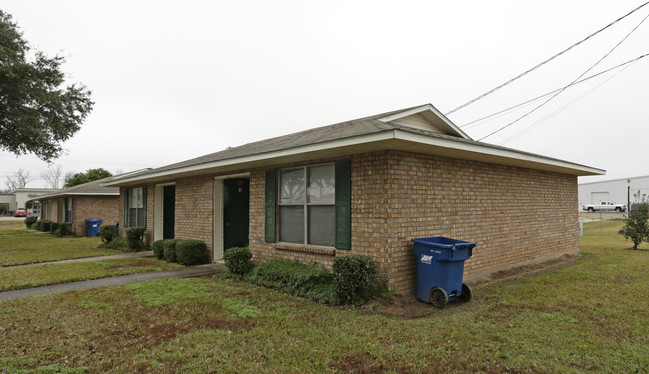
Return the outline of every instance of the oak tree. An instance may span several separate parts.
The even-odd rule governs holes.
[[[43,160],[49,162],[62,154],[61,143],[70,138],[77,132],[92,109],[94,102],[90,100],[91,93],[84,85],[72,84],[66,86],[65,76],[60,67],[66,61],[62,56],[49,57],[39,51],[33,51],[12,19],[11,15],[0,10],[0,150],[4,150],[20,155],[31,153]]]

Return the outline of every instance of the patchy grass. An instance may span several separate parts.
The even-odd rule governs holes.
[[[44,265],[15,268],[0,268],[0,292],[4,291],[36,287],[55,284],[110,277],[114,276],[164,270],[182,267],[176,264],[171,264],[151,258],[132,258],[130,259],[109,259],[100,261]]]
[[[27,229],[23,222],[9,221],[11,222],[0,222],[0,267],[43,262],[107,255],[119,253],[108,249],[98,249],[97,247],[102,241],[98,238],[67,237],[62,238],[49,234]]]
[[[352,308],[328,307],[252,285],[214,278],[171,279],[121,287],[112,287],[0,302],[0,367],[5,371],[32,370],[68,372],[219,373],[261,372],[305,372],[412,373],[434,372],[535,373],[645,372],[649,371],[649,252],[626,250],[629,245],[618,235],[587,236],[581,240],[581,250],[588,254],[572,265],[477,290],[471,303],[451,305],[424,318],[408,319],[359,312]]]
[[[0,221],[0,235],[4,235],[23,234],[27,231],[26,227],[23,221]]]

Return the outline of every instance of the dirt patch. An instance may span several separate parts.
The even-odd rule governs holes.
[[[384,372],[384,367],[376,362],[376,358],[368,353],[355,353],[340,358],[339,362],[331,367],[342,372],[352,373],[375,374]]]
[[[396,295],[392,299],[374,300],[364,305],[360,308],[361,312],[370,314],[376,313],[407,318],[417,318],[432,315],[440,312],[440,309],[416,299],[415,295]],[[469,284],[473,291],[504,281],[527,277],[538,273],[544,271],[569,265],[584,257],[580,255],[565,255],[558,258],[541,263],[525,265],[493,273],[486,277],[474,280]],[[458,308],[470,304],[456,303],[449,303],[444,309]]]

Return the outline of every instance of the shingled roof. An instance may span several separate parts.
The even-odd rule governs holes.
[[[60,197],[71,196],[85,196],[89,195],[102,196],[119,196],[119,187],[107,187],[102,185],[115,177],[109,177],[85,183],[71,187],[59,190],[54,193],[38,196],[38,200]]]
[[[538,169],[556,171],[578,175],[590,175],[603,174],[603,170],[593,168],[535,154],[498,146],[473,140],[430,104],[417,106],[362,118],[250,143],[180,162],[145,171],[120,180],[109,181],[106,185],[117,186],[194,175],[223,172],[254,167],[263,167],[284,162],[291,162],[357,153],[382,149],[395,149],[503,164],[516,165]]]

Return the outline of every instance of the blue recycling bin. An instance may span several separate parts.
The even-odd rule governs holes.
[[[414,238],[414,251],[417,258],[417,273],[416,296],[418,300],[432,304],[441,309],[449,302],[458,301],[469,301],[471,297],[471,291],[468,285],[463,283],[464,261],[471,257],[473,249],[477,243],[442,237]]]
[[[89,237],[95,237],[99,235],[100,227],[100,226],[103,221],[102,219],[87,219],[85,220],[86,226],[86,236]]]

